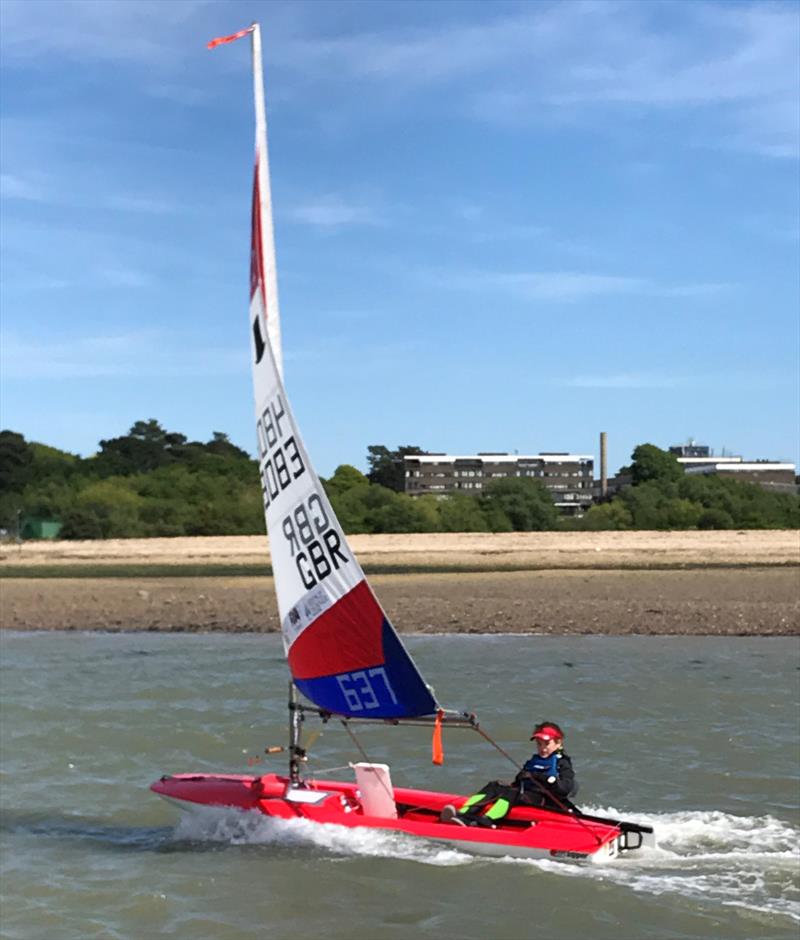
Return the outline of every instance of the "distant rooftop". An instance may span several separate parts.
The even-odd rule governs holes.
[[[500,453],[483,453],[468,455],[431,454],[419,455],[407,455],[404,460],[428,463],[485,460],[496,463],[538,460],[556,462],[586,460],[594,460],[593,455],[545,452],[531,455]]]

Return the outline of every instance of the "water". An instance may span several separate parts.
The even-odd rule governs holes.
[[[286,738],[286,674],[278,638],[231,635],[84,634],[3,634],[2,651],[2,937],[7,938],[210,938],[499,938],[796,938],[800,913],[798,865],[798,647],[795,639],[639,637],[419,637],[408,640],[412,654],[447,706],[474,708],[491,734],[520,758],[528,757],[527,737],[534,720],[561,722],[581,783],[579,802],[590,810],[652,823],[658,830],[660,849],[604,867],[546,861],[488,860],[401,836],[277,821],[221,809],[186,817],[148,792],[147,785],[163,772],[209,771],[248,772],[247,758]],[[446,731],[444,768],[429,764],[430,740],[425,730],[372,728],[359,733],[370,759],[389,760],[396,784],[464,791],[509,771],[502,758],[470,731]],[[328,727],[312,748],[318,771],[358,757],[344,732]],[[282,770],[281,757],[258,767]]]

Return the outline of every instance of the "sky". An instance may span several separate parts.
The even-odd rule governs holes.
[[[254,127],[248,39],[208,52],[205,42],[259,20],[262,26],[286,386],[313,462],[325,477],[343,462],[365,469],[368,444],[412,445],[445,453],[566,451],[597,456],[599,431],[607,431],[612,472],[644,441],[664,447],[694,439],[724,453],[800,462],[800,262],[800,6],[794,2],[335,2],[219,0],[0,0],[0,426],[84,456],[140,419],[155,418],[170,430],[207,441],[216,430],[255,453],[248,331],[249,223]]]

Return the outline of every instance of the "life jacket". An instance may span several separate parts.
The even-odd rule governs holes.
[[[556,752],[547,757],[541,757],[537,754],[533,755],[523,766],[523,770],[533,773],[541,773],[548,777],[553,776],[558,777],[558,764],[562,756],[560,752]]]

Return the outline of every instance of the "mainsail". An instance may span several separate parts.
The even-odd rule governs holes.
[[[344,716],[381,719],[430,715],[438,710],[435,700],[374,595],[344,535],[305,448],[283,384],[269,176],[259,28],[257,24],[229,39],[252,34],[256,111],[256,156],[252,210],[250,292],[250,329],[260,476],[283,639],[291,674],[298,689],[319,707]]]

